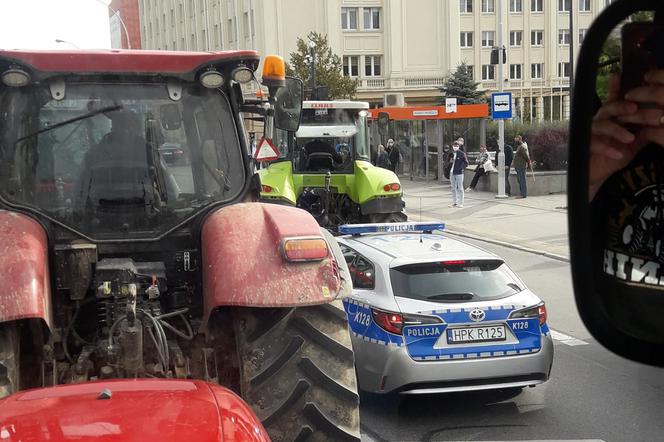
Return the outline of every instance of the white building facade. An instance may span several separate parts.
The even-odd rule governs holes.
[[[191,50],[256,49],[262,54],[279,54],[287,60],[296,47],[297,38],[304,38],[311,31],[327,34],[332,51],[343,58],[344,73],[359,80],[357,98],[370,101],[373,105],[382,105],[386,93],[403,95],[405,103],[410,105],[439,103],[444,78],[462,62],[471,66],[474,78],[487,92],[496,90],[498,67],[490,64],[491,48],[497,45],[499,25],[502,19],[502,40],[508,54],[503,77],[505,91],[512,91],[517,115],[527,121],[568,119],[569,113],[570,40],[577,55],[580,42],[591,22],[611,0],[138,0],[141,22],[141,42],[144,49]],[[570,31],[570,12],[574,26]]]

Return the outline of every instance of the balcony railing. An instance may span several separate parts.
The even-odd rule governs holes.
[[[404,87],[441,87],[444,83],[444,77],[425,78],[427,77],[416,77],[412,78],[404,78]]]
[[[385,79],[363,79],[361,80],[360,80],[358,85],[358,89],[376,89],[385,88],[386,84],[386,83]]]

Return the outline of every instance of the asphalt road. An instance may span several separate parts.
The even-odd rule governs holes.
[[[442,395],[392,397],[362,396],[361,411],[363,441],[501,441],[524,440],[660,441],[664,439],[664,370],[637,364],[614,355],[593,340],[581,322],[573,301],[569,267],[567,263],[532,254],[485,243],[470,241],[502,256],[529,287],[547,303],[550,327],[554,330],[555,352],[552,376],[547,383],[518,392],[498,391],[446,394]]]

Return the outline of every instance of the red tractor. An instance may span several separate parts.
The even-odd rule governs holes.
[[[0,397],[19,392],[0,401],[0,433],[18,436],[38,432],[37,439],[64,440],[98,434],[125,441],[132,428],[165,440],[262,440],[266,437],[256,415],[273,440],[359,440],[359,405],[351,345],[345,315],[338,299],[350,290],[348,270],[335,240],[307,213],[300,209],[257,203],[262,185],[254,171],[242,118],[243,111],[263,115],[267,138],[274,127],[297,131],[301,109],[302,83],[285,77],[283,59],[266,57],[261,83],[269,98],[247,101],[246,84],[254,84],[259,58],[254,51],[207,52],[95,51],[0,51]],[[186,161],[165,161],[164,146],[177,145]],[[254,414],[229,389],[251,406]]]

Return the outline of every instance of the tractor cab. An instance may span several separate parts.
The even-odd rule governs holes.
[[[369,105],[365,102],[341,101],[304,101],[301,120],[298,131],[275,130],[275,144],[280,154],[280,158],[260,171],[262,185],[261,200],[268,202],[297,206],[311,212],[321,225],[335,230],[338,224],[364,222],[390,222],[406,220],[399,179],[392,171],[374,166],[371,162],[368,127]]]

